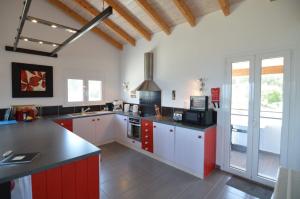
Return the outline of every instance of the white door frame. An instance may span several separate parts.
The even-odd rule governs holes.
[[[280,57],[284,57],[284,66],[283,89],[283,104],[282,127],[281,132],[280,155],[280,164],[283,166],[287,166],[288,150],[288,138],[289,134],[288,132],[289,120],[290,88],[290,64],[291,56],[289,51],[276,51],[278,52],[264,53],[258,54],[256,58],[255,75],[255,82],[258,82],[253,86],[255,86],[254,90],[255,92],[254,97],[254,101],[258,103],[254,108],[254,118],[253,125],[254,123],[253,134],[253,154],[252,159],[253,163],[252,170],[252,179],[260,183],[265,184],[271,186],[275,186],[275,181],[269,180],[265,178],[258,176],[258,154],[259,146],[260,124],[260,113],[261,91],[261,60],[266,59]]]
[[[253,80],[254,75],[254,71],[255,57],[253,56],[244,56],[240,57],[234,57],[227,59],[226,66],[226,87],[224,91],[223,99],[224,103],[223,110],[224,108],[224,125],[223,123],[224,129],[224,142],[225,140],[224,149],[224,170],[234,174],[240,176],[251,179],[251,170],[248,168],[251,168],[251,161],[247,161],[246,166],[246,171],[244,172],[234,168],[230,167],[230,141],[231,137],[229,132],[231,131],[230,127],[231,121],[231,94],[232,88],[231,90],[232,78],[232,66],[231,64],[235,62],[250,61],[249,76],[249,99],[248,122],[247,145],[247,160],[251,160],[252,150],[252,131],[253,127],[252,126],[253,110],[250,109],[253,107],[253,94],[254,78]]]
[[[235,175],[241,176],[269,186],[274,186],[275,182],[266,179],[258,176],[258,160],[259,138],[259,132],[260,102],[261,60],[264,59],[280,57],[284,57],[284,64],[283,97],[284,101],[283,106],[283,115],[281,136],[280,163],[283,166],[287,166],[288,160],[288,151],[289,121],[290,105],[291,99],[289,98],[290,94],[291,80],[291,51],[275,51],[277,52],[263,53],[259,53],[255,55],[234,57],[227,59],[226,63],[225,84],[223,87],[222,98],[222,114],[224,117],[222,124],[223,128],[224,144],[223,142],[224,150],[222,169]],[[241,61],[250,61],[249,86],[249,107],[248,122],[247,153],[247,157],[246,172],[242,172],[236,169],[230,167],[230,132],[231,116],[231,94],[232,68],[231,64],[235,62],[239,62]],[[255,102],[259,102],[259,105],[254,105]]]

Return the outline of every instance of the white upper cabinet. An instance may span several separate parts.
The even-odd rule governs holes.
[[[165,160],[173,162],[174,160],[174,151],[175,131],[175,127],[170,125],[163,124],[154,122],[153,125],[154,148],[154,154]]]
[[[198,130],[194,130],[186,128],[176,127],[175,138],[175,163],[184,169],[197,175],[203,177],[204,161],[204,132]]]

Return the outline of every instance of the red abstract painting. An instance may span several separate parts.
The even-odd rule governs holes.
[[[21,90],[22,92],[40,91],[46,91],[46,72],[40,71],[22,70],[21,71]]]

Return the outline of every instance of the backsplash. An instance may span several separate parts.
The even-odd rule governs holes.
[[[99,111],[104,109],[105,105],[101,105],[83,106],[65,107],[64,107],[60,105],[56,106],[44,106],[40,107],[39,115],[43,116],[62,115],[81,112],[82,107],[83,108],[85,109],[89,107],[90,109],[90,111]],[[4,119],[5,111],[8,109],[0,109],[0,120],[2,120]]]

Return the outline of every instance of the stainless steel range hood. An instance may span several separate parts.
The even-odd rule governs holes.
[[[134,90],[139,91],[161,91],[161,90],[158,86],[153,80],[153,54],[152,52],[148,52],[144,54],[144,81]]]

